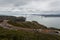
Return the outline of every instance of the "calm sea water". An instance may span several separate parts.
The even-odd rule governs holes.
[[[48,27],[52,27],[59,28],[60,30],[60,17],[44,17],[31,15],[27,15],[27,17],[26,15],[27,21],[35,21],[39,22],[39,23],[44,25]]]

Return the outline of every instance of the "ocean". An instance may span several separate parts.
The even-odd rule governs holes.
[[[26,21],[37,21],[39,23],[48,27],[52,27],[59,28],[60,30],[60,17],[45,17],[32,15],[25,15],[26,19]]]

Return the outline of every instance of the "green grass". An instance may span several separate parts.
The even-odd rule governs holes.
[[[35,32],[29,32],[21,30],[17,30],[17,31],[15,30],[11,30],[5,29],[1,27],[0,28],[0,40],[60,40],[60,36],[54,35],[46,34]]]

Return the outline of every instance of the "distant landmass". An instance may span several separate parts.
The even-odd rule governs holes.
[[[60,17],[60,14],[31,14],[37,16],[49,17]]]
[[[40,16],[49,17],[60,17],[60,15],[42,15]]]
[[[27,16],[27,15],[34,15],[34,16],[43,16],[43,17],[60,17],[60,14],[20,14],[20,15],[26,15]],[[7,16],[7,15],[0,15],[0,16]],[[9,15],[8,15],[9,16]]]

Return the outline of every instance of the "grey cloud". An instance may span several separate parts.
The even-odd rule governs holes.
[[[28,8],[29,9],[29,8],[32,8],[33,11],[33,7],[36,13],[38,12],[36,10],[42,10],[42,11],[52,11],[52,10],[56,10],[56,9],[59,10],[60,9],[60,0],[0,0],[0,7],[2,7],[2,6],[5,7],[5,6],[8,6],[12,4],[13,5],[13,8],[11,7],[12,9],[17,10],[18,9],[18,10],[22,10],[22,13],[24,10],[18,8],[21,8],[22,7],[23,9],[27,9]],[[29,10],[25,10],[27,13]],[[14,8],[15,6],[16,8]],[[3,10],[5,10],[2,8]],[[20,7],[20,6],[22,6]],[[17,15],[17,14],[15,13]],[[32,3],[33,2],[33,3]],[[39,4],[40,3],[40,4]],[[30,5],[29,4],[30,4]],[[7,7],[6,7],[7,8]],[[35,8],[34,7],[35,7]],[[40,8],[40,9],[39,9]],[[1,10],[1,9],[0,9]],[[9,10],[9,9],[8,10]],[[50,10],[51,9],[51,10]],[[7,13],[8,14],[8,13]],[[13,15],[14,15],[14,14]]]
[[[19,11],[18,13],[16,12],[14,12],[4,11],[0,11],[0,15],[20,15]]]
[[[0,6],[6,5],[9,6],[6,4],[13,4],[14,6],[18,6],[27,4],[30,0],[0,0]]]
[[[50,4],[52,5],[50,6],[58,7],[56,6],[60,6],[60,0],[56,1],[56,0]]]

